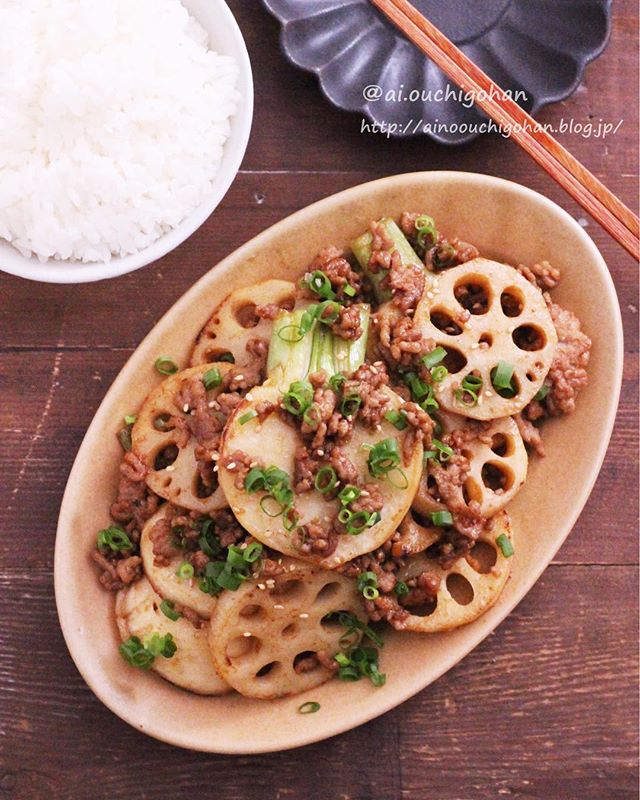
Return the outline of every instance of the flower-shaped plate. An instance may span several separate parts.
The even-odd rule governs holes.
[[[263,0],[265,5],[282,25],[282,46],[290,62],[317,75],[324,94],[338,108],[361,113],[390,135],[407,136],[425,132],[440,143],[459,144],[477,137],[486,118],[465,96],[451,97],[451,92],[459,92],[453,83],[366,0]],[[611,0],[413,0],[413,4],[530,113],[549,103],[567,99],[579,85],[586,65],[604,50],[610,30]]]

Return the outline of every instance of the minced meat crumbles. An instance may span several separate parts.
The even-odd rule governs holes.
[[[480,257],[479,250],[453,230],[442,230],[428,213],[411,209],[399,216],[367,220],[349,247],[325,246],[284,285],[286,300],[277,304],[264,284],[246,285],[224,299],[237,318],[231,325],[216,308],[204,330],[220,360],[201,365],[202,349],[195,347],[188,372],[163,355],[159,372],[173,375],[162,405],[144,404],[138,416],[126,416],[118,481],[110,512],[112,524],[99,532],[93,555],[103,587],[125,599],[148,578],[144,622],[157,627],[148,637],[125,638],[120,651],[129,664],[154,668],[161,662],[166,679],[204,694],[234,689],[252,698],[296,693],[330,679],[384,681],[381,626],[419,633],[442,632],[474,620],[497,600],[519,555],[519,531],[512,531],[508,508],[527,477],[528,458],[544,455],[544,420],[575,412],[587,383],[591,342],[576,315],[551,297],[561,278],[559,269],[544,259],[512,267]],[[170,664],[197,664],[209,682],[205,688],[184,679],[188,671]],[[526,304],[536,307],[536,324],[520,323]],[[171,662],[175,648],[184,650],[181,661]],[[510,322],[493,326],[497,313]]]

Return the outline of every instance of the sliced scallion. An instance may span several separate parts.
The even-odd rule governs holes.
[[[512,544],[508,537],[504,534],[500,534],[496,539],[496,543],[502,552],[504,557],[508,558],[514,555],[514,549]]]
[[[447,355],[447,352],[444,347],[438,346],[422,358],[422,362],[424,366],[430,369],[438,365]]]
[[[218,387],[222,382],[222,376],[219,369],[217,367],[213,367],[203,374],[202,379],[204,386],[207,391]]]
[[[178,372],[179,368],[178,364],[169,356],[164,355],[158,357],[154,363],[154,366],[157,372],[163,375],[169,376]]]
[[[453,518],[451,512],[447,511],[437,511],[435,512],[431,512],[430,516],[433,525],[438,527],[445,526],[451,526],[453,523]]]
[[[314,483],[316,489],[322,494],[326,494],[332,491],[338,482],[336,471],[331,466],[325,466],[320,469],[316,475]]]
[[[257,412],[253,409],[240,416],[238,421],[240,425],[244,425],[251,420],[258,416]]]

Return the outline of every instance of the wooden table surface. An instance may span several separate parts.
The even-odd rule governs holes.
[[[57,286],[32,283],[0,275],[1,448],[0,458],[0,798],[14,800],[48,798],[178,798],[352,800],[519,798],[606,800],[637,797],[637,499],[637,265],[510,141],[488,137],[459,148],[443,148],[424,138],[400,142],[360,132],[360,118],[334,110],[322,97],[313,78],[290,67],[279,51],[278,27],[257,2],[229,2],[245,34],[255,72],[256,108],[251,142],[241,171],[219,210],[187,243],[159,263],[131,275],[97,285]],[[606,258],[616,284],[625,325],[626,359],[619,417],[608,454],[594,492],[571,536],[533,590],[497,631],[453,670],[404,705],[365,726],[323,743],[276,755],[235,758],[192,753],[161,744],[136,732],[101,705],[81,679],[65,648],[55,611],[52,570],[56,518],[66,479],[85,430],[108,387],[142,337],[195,279],[250,237],[291,212],[336,191],[384,175],[423,169],[455,169],[484,172],[517,181],[554,199],[584,223]],[[637,10],[635,0],[614,2],[612,38],[604,55],[590,66],[575,96],[540,113],[542,121],[623,121],[617,133],[606,140],[564,134],[560,140],[630,206],[636,206],[638,181]]]

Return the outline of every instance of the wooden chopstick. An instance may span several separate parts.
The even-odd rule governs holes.
[[[414,7],[406,0],[371,0],[394,24],[464,91],[473,93],[476,104],[499,125],[510,129],[512,138],[553,178],[614,238],[634,257],[640,261],[640,222],[637,216],[618,198],[510,97],[480,68]]]

